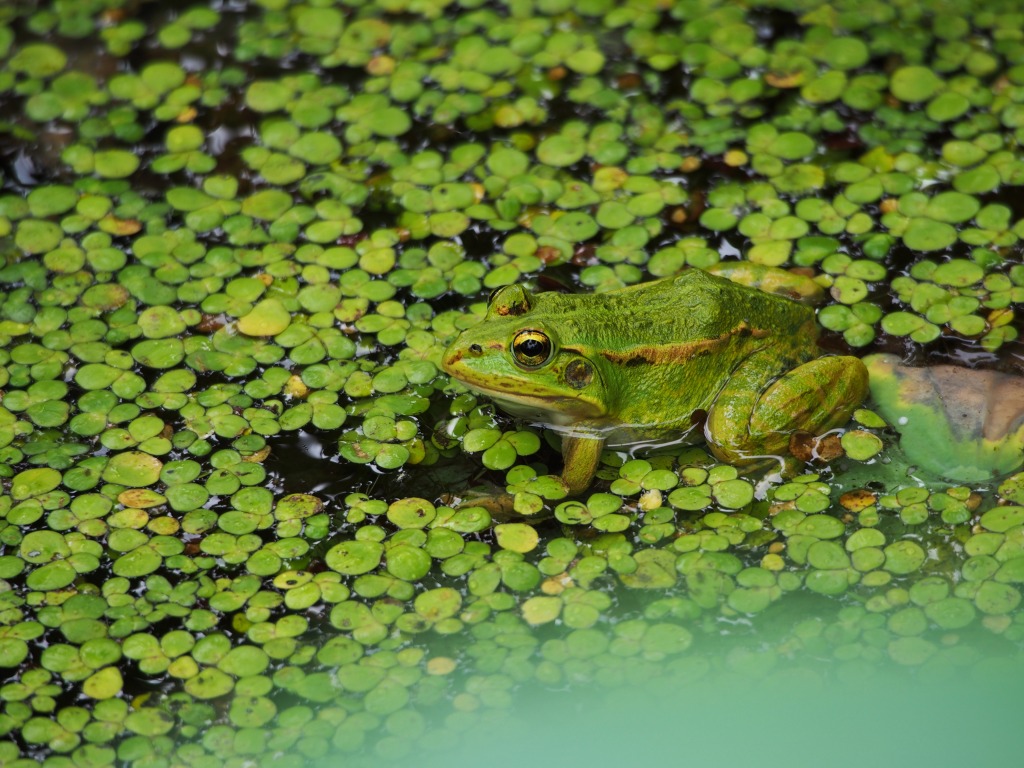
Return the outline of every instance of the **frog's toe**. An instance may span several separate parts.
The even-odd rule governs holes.
[[[474,507],[480,507],[487,511],[493,522],[498,523],[529,520],[534,521],[544,520],[552,516],[543,507],[537,514],[527,514],[516,508],[515,495],[507,493],[490,493],[477,489],[471,489],[460,497],[456,497],[451,500],[456,508],[463,509]]]

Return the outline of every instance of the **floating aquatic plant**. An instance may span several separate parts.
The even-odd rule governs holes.
[[[1024,292],[1016,188],[1023,184],[1024,72],[1014,3],[954,3],[930,13],[889,3],[668,3],[551,0],[506,6],[473,2],[263,3],[182,10],[87,0],[0,9],[0,93],[5,154],[0,191],[0,657],[0,764],[15,766],[257,765],[368,764],[447,749],[468,730],[510,710],[522,686],[614,686],[735,674],[763,679],[779,658],[800,656],[823,678],[890,662],[943,675],[978,662],[966,632],[1000,638],[1012,664],[1024,635],[1023,476],[921,481],[900,454],[886,421],[865,408],[842,433],[792,446],[809,467],[786,481],[746,475],[689,446],[630,457],[607,452],[590,493],[567,499],[554,450],[538,428],[510,420],[439,373],[440,352],[454,335],[482,318],[488,291],[526,280],[600,292],[736,257],[812,274],[824,298],[817,314],[829,348],[898,353],[906,362],[1010,365]],[[513,495],[517,520],[495,520],[485,508],[450,503],[480,472]],[[755,628],[757,652],[716,653],[722,624],[743,617]],[[820,595],[811,614],[789,621],[786,605]],[[1001,457],[1020,450],[1005,433],[994,442]]]

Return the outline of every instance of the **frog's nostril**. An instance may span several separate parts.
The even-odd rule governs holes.
[[[478,355],[482,353],[482,347],[478,344],[473,344],[469,346],[469,352],[473,354]]]

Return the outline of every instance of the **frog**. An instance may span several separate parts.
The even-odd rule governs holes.
[[[461,332],[443,352],[442,369],[474,392],[487,396],[509,414],[560,434],[563,463],[561,478],[570,497],[580,495],[592,485],[604,448],[632,451],[638,447],[700,441],[701,436],[715,459],[743,468],[772,462],[793,463],[788,448],[793,433],[821,435],[846,423],[868,393],[868,370],[856,356],[826,354],[817,344],[819,331],[811,302],[758,288],[742,269],[720,275],[693,267],[676,275],[600,293],[533,292],[517,283],[493,291],[483,321]]]

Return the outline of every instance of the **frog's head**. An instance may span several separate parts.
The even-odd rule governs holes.
[[[443,355],[442,367],[450,375],[471,388],[489,396],[510,413],[527,418],[535,418],[554,425],[567,425],[586,419],[597,419],[606,413],[607,394],[601,372],[586,355],[586,350],[562,343],[556,326],[558,318],[544,311],[538,298],[519,285],[509,285],[498,290],[492,295],[484,321],[458,335]]]

